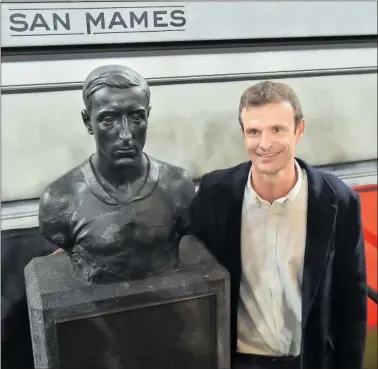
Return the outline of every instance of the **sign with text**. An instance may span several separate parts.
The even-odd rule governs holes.
[[[40,39],[57,36],[62,40],[63,36],[69,44],[77,42],[77,37],[83,40],[87,38],[89,43],[92,41],[88,38],[94,35],[111,35],[115,42],[120,39],[118,35],[129,33],[138,34],[156,32],[180,32],[185,31],[186,19],[184,6],[154,6],[114,7],[76,8],[64,7],[51,8],[43,8],[27,7],[23,9],[9,8],[8,35],[11,39],[15,37],[39,37]],[[124,40],[139,41],[133,36],[127,36]],[[20,43],[28,44],[27,40]],[[72,41],[68,41],[71,36]]]
[[[65,45],[127,43],[140,42],[244,39],[348,35],[359,34],[376,34],[375,18],[371,15],[375,4],[365,3],[361,4],[349,3],[309,3],[249,2],[184,2],[180,3],[164,2],[155,3],[129,2],[116,2],[14,3],[2,2],[2,47]],[[365,19],[365,21],[350,23],[351,15],[356,19]],[[318,16],[323,22],[313,22]]]

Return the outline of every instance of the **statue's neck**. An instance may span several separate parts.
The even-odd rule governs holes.
[[[140,187],[146,177],[148,169],[148,160],[144,154],[142,154],[138,162],[131,166],[122,168],[118,168],[113,165],[104,157],[96,153],[91,157],[91,162],[96,175],[102,184],[105,184],[106,189],[113,191],[129,192],[135,187]]]

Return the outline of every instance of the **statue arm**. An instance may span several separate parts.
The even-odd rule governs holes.
[[[73,246],[72,236],[71,232],[70,221],[67,215],[67,205],[68,201],[67,196],[62,195],[51,189],[47,189],[43,194],[40,199],[38,219],[39,217],[39,228],[42,235],[45,238],[55,245],[64,250],[70,250]]]
[[[183,226],[183,230],[182,235],[189,235],[187,234],[193,235],[205,243],[203,231],[204,227],[204,221],[203,217],[204,213],[203,208],[203,195],[201,189],[201,185],[193,197],[188,207],[183,214],[182,219]]]
[[[181,211],[178,223],[179,227],[178,233],[180,234],[180,237],[184,237],[186,235],[192,235],[205,243],[203,229],[204,225],[204,221],[203,216],[204,216],[203,205],[204,200],[202,191],[200,186],[196,194],[194,183],[191,179],[185,184],[185,188],[183,189],[183,193],[185,193],[185,205]]]
[[[181,237],[182,237],[188,234],[191,234],[190,229],[191,218],[190,215],[190,208],[194,198],[195,198],[195,188],[193,182],[187,182],[183,184],[181,193],[182,199],[180,206],[179,213],[177,221],[177,230]]]

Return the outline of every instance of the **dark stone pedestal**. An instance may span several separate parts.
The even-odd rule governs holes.
[[[229,338],[229,278],[225,269],[219,265],[211,254],[195,238],[185,237],[180,246],[180,268],[168,274],[139,280],[100,285],[86,285],[75,277],[69,258],[65,255],[34,258],[25,269],[26,287],[35,365],[36,369],[230,369]]]

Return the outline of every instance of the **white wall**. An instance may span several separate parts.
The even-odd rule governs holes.
[[[260,76],[278,72],[288,74],[327,69],[337,71],[350,67],[350,74],[280,79],[295,89],[302,103],[307,125],[306,135],[298,150],[298,155],[316,165],[372,159],[377,157],[377,74],[356,74],[362,67],[377,67],[376,48],[325,48],[323,49],[262,51],[250,50],[243,52],[222,54],[198,53],[190,55],[134,56],[123,58],[62,60],[38,62],[7,62],[2,65],[2,85],[6,88],[25,86],[42,86],[48,89],[56,83],[81,83],[89,71],[99,65],[110,63],[123,63],[135,68],[148,78],[171,80],[178,77],[189,78],[205,76],[224,77],[246,75],[245,80],[230,82],[179,84],[163,86],[152,86],[152,109],[146,151],[162,160],[184,167],[197,179],[208,171],[233,165],[246,159],[237,118],[238,103],[241,94],[249,85],[259,81],[251,78],[255,72]],[[46,185],[85,159],[94,149],[92,137],[87,134],[81,121],[80,112],[83,107],[80,90],[67,91],[28,93],[12,93],[2,95],[2,201],[29,199],[38,197]]]

